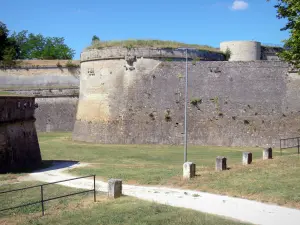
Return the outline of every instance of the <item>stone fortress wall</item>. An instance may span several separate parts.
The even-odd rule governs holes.
[[[80,96],[73,134],[73,140],[103,143],[132,144],[182,144],[183,140],[185,58],[185,51],[165,49],[123,49],[107,49],[87,51],[81,54]],[[238,146],[277,146],[280,137],[287,137],[300,135],[300,105],[298,104],[300,95],[300,76],[289,73],[289,68],[286,63],[279,61],[256,60],[252,58],[248,61],[237,59],[233,50],[232,62],[224,61],[217,57],[210,61],[194,61],[195,55],[200,54],[195,52],[189,53],[189,73],[188,136],[190,144]],[[258,51],[252,56],[258,57]]]
[[[114,48],[106,48],[99,50],[84,51],[81,55],[81,68],[67,68],[64,64],[68,61],[46,60],[27,60],[18,68],[0,70],[0,90],[36,97],[35,101],[39,106],[35,112],[37,131],[47,132],[55,131],[74,131],[74,139],[88,141],[106,143],[138,143],[137,139],[141,138],[141,143],[181,143],[182,139],[183,103],[183,87],[185,68],[185,51],[181,50],[140,48],[136,49]],[[298,100],[299,94],[297,90],[299,84],[298,75],[294,74],[285,75],[288,69],[286,64],[279,62],[276,53],[281,49],[261,46],[261,59],[278,61],[272,62],[253,60],[249,62],[225,62],[223,53],[192,50],[188,50],[190,81],[189,87],[190,93],[196,92],[188,97],[192,100],[201,98],[201,104],[194,105],[189,104],[191,117],[189,122],[193,124],[199,123],[198,119],[204,123],[202,116],[207,119],[220,123],[226,118],[225,113],[219,112],[211,120],[212,109],[207,109],[206,114],[194,114],[193,110],[199,107],[196,112],[203,111],[205,96],[208,103],[216,102],[221,105],[223,96],[214,94],[217,90],[215,82],[219,85],[219,92],[222,93],[221,88],[228,89],[227,83],[221,84],[219,79],[212,80],[216,75],[232,80],[234,76],[239,77],[250,77],[248,83],[258,83],[257,79],[266,79],[259,75],[267,73],[266,86],[273,85],[274,74],[282,73],[277,79],[281,79],[284,85],[282,91],[288,87],[288,99],[292,99],[291,107],[296,114],[297,107],[292,105]],[[262,141],[245,141],[240,131],[243,126],[239,128],[228,119],[227,123],[236,128],[230,128],[231,135],[221,129],[221,125],[205,123],[204,129],[211,130],[207,135],[212,137],[202,137],[199,133],[204,132],[200,126],[194,128],[190,125],[189,129],[193,129],[191,136],[200,136],[191,138],[191,143],[200,144],[255,145],[261,143],[275,143],[278,136],[291,136],[299,133],[296,128],[290,129],[280,134],[278,133],[276,138],[262,137]],[[163,106],[156,106],[147,113],[142,110],[141,101],[151,105],[159,103]],[[163,123],[173,109],[175,114],[169,118],[173,121],[177,121],[172,129],[171,122]],[[175,105],[169,104],[173,97],[172,91],[176,97]],[[81,85],[79,108],[77,109],[80,81]],[[244,109],[239,109],[236,105],[231,110],[236,109],[239,115]],[[249,121],[240,117],[240,121],[244,121],[246,125]],[[256,130],[258,125],[248,124]],[[197,92],[200,87],[206,93]],[[211,86],[212,94],[206,89]],[[80,61],[73,61],[73,63],[80,65]],[[230,117],[236,120],[238,116],[234,115]],[[216,135],[221,135],[222,138],[215,139]],[[77,120],[74,127],[76,112],[77,111]],[[257,132],[251,135],[260,136]],[[280,69],[274,72],[272,68]],[[145,109],[151,106],[143,105]],[[151,138],[151,132],[156,134]],[[258,116],[258,112],[254,112],[255,116]],[[155,137],[162,134],[162,138]],[[248,89],[247,85],[240,81]],[[147,129],[143,130],[144,124]],[[222,135],[228,136],[223,139]],[[83,75],[80,79],[81,71]],[[156,118],[160,113],[160,117]]]
[[[41,155],[36,130],[34,123],[35,122],[34,113],[36,107],[34,97],[6,96],[0,96],[0,173],[23,171],[27,169],[34,169],[41,165]]]
[[[0,90],[27,96],[35,96],[35,101],[39,106],[35,111],[36,123],[35,123],[37,131],[45,132],[56,131],[72,131],[73,129],[79,93],[79,86],[80,68],[68,68],[64,65],[68,62],[65,60],[24,60],[18,68],[4,69],[0,70]],[[73,61],[73,63],[79,66],[81,62],[77,61]]]
[[[254,41],[228,41],[220,43],[220,50],[225,53],[227,49],[229,49],[231,53],[231,57],[230,57],[229,61],[249,61],[262,60],[279,61],[279,57],[275,54],[283,50],[279,47],[262,46],[261,42]]]

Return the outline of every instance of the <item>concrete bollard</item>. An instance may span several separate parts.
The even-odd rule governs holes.
[[[222,171],[227,169],[227,158],[225,157],[219,156],[217,157],[216,158],[216,171]]]
[[[273,159],[272,158],[272,148],[267,148],[263,150],[263,160]]]
[[[115,198],[113,199],[121,197],[122,193],[122,180],[118,179],[110,179],[108,182],[108,197],[111,198]]]
[[[243,165],[247,165],[252,163],[252,153],[250,152],[243,152],[243,160],[242,161]]]
[[[190,179],[194,177],[195,177],[196,171],[196,165],[194,163],[190,162],[185,162],[183,165],[183,178],[186,179]]]

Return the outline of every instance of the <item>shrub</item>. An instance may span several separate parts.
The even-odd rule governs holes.
[[[226,62],[227,61],[230,59],[230,58],[232,54],[231,50],[228,48],[227,48],[224,54]]]
[[[191,99],[190,103],[195,106],[197,106],[197,105],[202,103],[202,99],[198,98],[194,98],[192,99]]]

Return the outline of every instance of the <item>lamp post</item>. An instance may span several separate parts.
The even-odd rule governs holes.
[[[182,47],[184,48],[178,48],[178,50],[185,50],[186,63],[186,67],[185,84],[185,101],[184,118],[184,162],[187,162],[187,128],[187,111],[188,93],[188,50],[190,49],[192,50],[196,50],[192,48],[188,48]]]
[[[187,54],[188,50],[186,47],[186,68],[185,85],[185,102],[184,119],[184,135],[184,162],[187,162],[187,105],[188,89],[188,59]]]

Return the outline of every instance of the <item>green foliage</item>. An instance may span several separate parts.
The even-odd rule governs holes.
[[[173,58],[165,58],[165,61],[168,62],[172,62],[173,60]]]
[[[99,42],[100,40],[100,38],[98,36],[94,35],[93,34],[92,40],[92,44],[96,42]]]
[[[0,22],[0,60],[11,61],[17,59],[72,59],[75,53],[75,51],[67,46],[64,42],[64,38],[56,37],[44,37],[43,35],[39,34],[36,35],[28,32],[26,29],[18,33],[14,32],[9,38],[8,34],[9,32],[4,23]]]
[[[13,39],[8,36],[9,32],[5,24],[0,21],[0,58],[1,62],[0,66],[3,68],[8,67],[15,65],[15,64],[14,60],[17,58],[19,51],[19,49],[14,39]]]
[[[230,58],[232,54],[232,52],[231,51],[228,47],[224,53],[225,59],[227,62]]]
[[[190,103],[195,106],[197,106],[197,105],[202,103],[202,99],[200,98],[194,98],[192,99],[191,99]]]
[[[176,76],[180,79],[184,77],[181,73],[180,73]]]
[[[0,58],[1,60],[4,53],[4,49],[5,49],[7,44],[8,32],[9,32],[5,24],[0,21]]]
[[[277,10],[277,18],[279,19],[283,19],[287,20],[287,21],[286,25],[280,30],[288,30],[290,33],[290,37],[282,42],[284,42],[284,51],[283,51],[277,54],[283,59],[295,66],[296,68],[300,68],[300,1],[298,0],[277,0],[277,5],[276,3],[275,7]]]
[[[195,57],[197,58],[193,58],[192,64],[195,65],[196,65],[197,62],[201,60],[201,58],[199,57]]]

